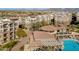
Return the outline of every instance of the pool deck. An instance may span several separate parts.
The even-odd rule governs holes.
[[[69,39],[70,38],[66,39],[62,39],[65,40],[73,40],[79,43],[79,40],[77,39],[71,39],[73,38]]]

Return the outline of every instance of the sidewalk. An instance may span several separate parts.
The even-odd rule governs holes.
[[[23,37],[25,38],[21,38],[17,44],[10,50],[13,51],[20,51],[21,46],[22,47],[27,43],[28,39],[27,37]]]

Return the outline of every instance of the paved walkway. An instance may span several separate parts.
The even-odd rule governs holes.
[[[79,35],[79,34],[57,34],[57,36],[74,36]]]
[[[23,37],[25,38],[21,38],[17,44],[13,47],[11,51],[20,51],[20,48],[26,44],[27,42],[27,37]]]

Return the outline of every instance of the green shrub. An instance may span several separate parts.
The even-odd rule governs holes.
[[[10,41],[12,42],[8,42],[8,43],[1,46],[0,47],[0,51],[2,51],[6,49],[9,50],[18,42],[16,41]]]
[[[27,35],[25,31],[23,29],[19,28],[18,28],[16,32],[16,34],[19,38],[22,37],[26,37]]]
[[[12,41],[8,43],[3,46],[3,48],[11,48],[18,42],[16,41]]]
[[[79,33],[79,29],[77,30],[75,31]]]

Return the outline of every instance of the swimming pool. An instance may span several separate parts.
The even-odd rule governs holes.
[[[79,43],[71,39],[67,39],[69,40],[64,40],[64,47],[63,51],[79,51]]]

